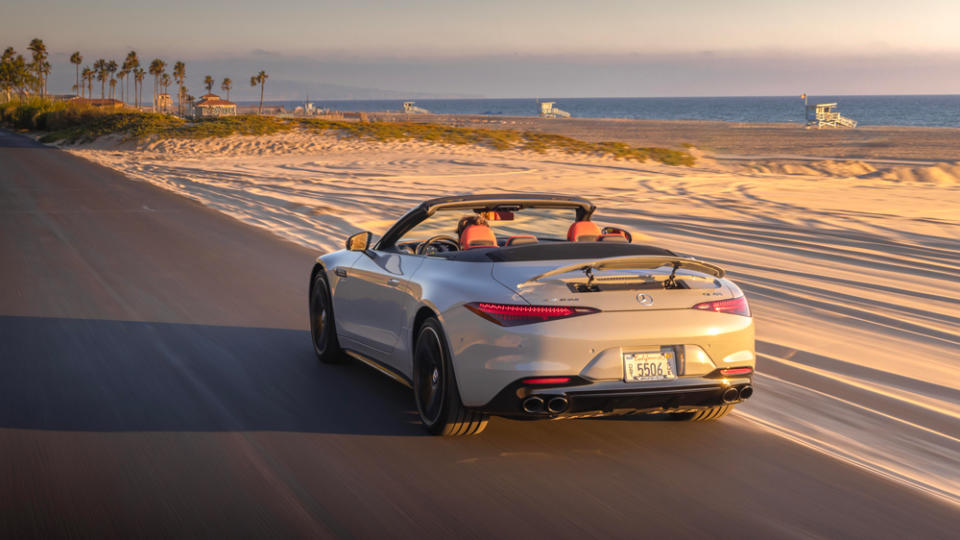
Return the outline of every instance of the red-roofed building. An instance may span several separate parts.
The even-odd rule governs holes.
[[[214,94],[206,94],[199,99],[194,105],[195,116],[199,118],[210,117],[232,116],[237,114],[237,107],[235,103],[225,100]]]

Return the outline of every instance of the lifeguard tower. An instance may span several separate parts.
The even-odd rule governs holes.
[[[812,105],[806,104],[805,98],[806,124],[809,127],[823,128],[825,127],[840,128],[857,128],[857,121],[843,116],[838,112],[833,111],[837,107],[837,103],[825,103]]]
[[[539,102],[540,108],[540,117],[547,118],[570,118],[570,113],[554,107],[555,102]]]
[[[408,101],[403,103],[403,112],[407,114],[427,114],[430,112],[423,108],[415,106],[415,101]]]

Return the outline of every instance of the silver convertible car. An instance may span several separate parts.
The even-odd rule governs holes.
[[[346,241],[346,249],[319,257],[311,273],[309,299],[312,342],[319,360],[330,363],[353,357],[411,388],[422,424],[432,434],[463,435],[482,432],[490,415],[531,420],[648,413],[675,420],[707,420],[719,418],[753,393],[751,382],[755,364],[754,324],[744,294],[717,266],[658,247],[633,243],[629,231],[592,222],[596,207],[584,198],[539,194],[496,194],[446,197],[425,201],[400,218],[374,245],[371,232],[356,233]]]

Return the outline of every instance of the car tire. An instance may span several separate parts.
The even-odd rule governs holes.
[[[432,317],[425,320],[419,328],[414,346],[413,361],[413,394],[420,419],[426,430],[433,435],[458,436],[477,434],[485,429],[488,419],[487,415],[468,409],[462,405],[445,336],[438,320]]]
[[[733,409],[733,405],[719,405],[692,412],[678,413],[672,413],[670,416],[671,419],[679,421],[708,421],[718,419],[726,415]]]
[[[335,328],[332,301],[328,282],[324,271],[320,269],[314,277],[311,285],[310,302],[310,319],[311,339],[316,357],[321,362],[329,364],[342,362],[345,356],[339,344]]]

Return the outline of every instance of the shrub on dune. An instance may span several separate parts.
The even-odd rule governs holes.
[[[341,137],[378,141],[410,140],[453,145],[474,145],[499,150],[518,150],[539,152],[560,151],[572,154],[599,155],[638,161],[652,160],[671,165],[692,165],[695,159],[689,152],[657,147],[636,147],[620,142],[587,142],[556,134],[538,132],[457,127],[435,124],[408,122],[354,122],[308,118],[285,118],[255,115],[242,115],[194,120],[185,120],[176,116],[119,109],[109,110],[37,98],[20,103],[8,103],[0,107],[3,122],[16,128],[48,132],[40,139],[45,142],[79,142],[93,140],[106,135],[116,135],[125,139],[140,139],[152,136],[164,138],[194,138],[225,137],[233,135],[266,135],[295,130],[304,130],[316,133],[333,133]]]

